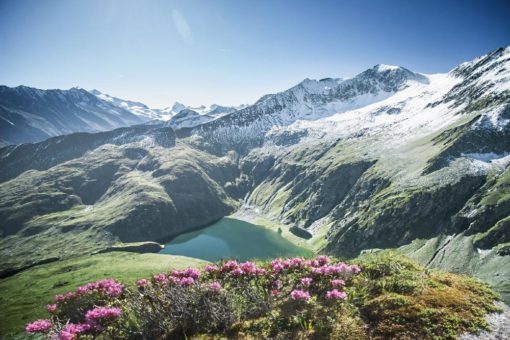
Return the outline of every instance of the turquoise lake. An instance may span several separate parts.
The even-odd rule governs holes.
[[[295,245],[280,235],[279,233],[257,225],[231,218],[224,218],[219,221],[211,225],[199,230],[181,234],[165,245],[164,249],[159,252],[165,254],[179,255],[197,258],[210,261],[216,261],[225,258],[233,258],[243,261],[250,259],[265,259],[277,257],[285,257],[311,254],[311,251]]]

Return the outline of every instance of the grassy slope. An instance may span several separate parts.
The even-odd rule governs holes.
[[[0,264],[0,270],[22,267],[32,262],[54,257],[67,258],[104,249],[118,242],[152,241],[169,237],[217,220],[233,210],[237,203],[224,192],[222,184],[235,175],[236,167],[227,157],[216,157],[182,143],[172,148],[146,147],[132,143],[120,146],[110,144],[101,146],[79,158],[60,164],[43,171],[30,170],[9,181],[0,184],[0,254],[3,260]],[[142,159],[132,156],[133,151],[146,156]]]
[[[102,278],[114,278],[129,284],[136,279],[173,268],[184,268],[190,266],[202,266],[205,262],[200,260],[178,256],[151,254],[142,254],[119,252],[115,252],[66,260],[39,266],[29,269],[9,278],[0,281],[0,289],[1,293],[0,300],[0,335],[8,338],[12,335],[22,331],[24,324],[30,321],[46,315],[44,304],[52,302],[54,295],[72,290],[85,283]]]

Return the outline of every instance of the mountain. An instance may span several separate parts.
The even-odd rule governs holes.
[[[326,78],[318,81],[307,79],[295,86],[283,92],[264,96],[253,105],[196,128],[201,130],[198,134],[205,135],[222,149],[234,148],[241,151],[261,144],[266,133],[274,127],[285,126],[299,120],[315,120],[337,113],[353,110],[387,98],[399,91],[414,84],[427,84],[428,80],[427,76],[412,72],[402,67],[383,65],[377,65],[350,79]]]
[[[218,116],[177,105],[170,120],[98,133],[71,134],[28,145],[0,148],[0,254],[4,260],[1,269],[7,273],[53,257],[63,258],[101,251],[113,246],[135,246],[142,242],[165,240],[185,231],[205,225],[230,213],[260,216],[287,231],[305,238],[301,241],[316,250],[348,258],[385,248],[394,248],[426,265],[474,275],[488,281],[510,302],[510,54],[508,46],[463,64],[444,74],[421,74],[399,66],[377,65],[350,79],[329,78],[320,80],[306,80],[285,91],[264,96],[251,106]]]
[[[67,90],[44,90],[22,86],[12,88],[5,86],[0,86],[0,146],[25,143],[39,142],[51,137],[77,132],[94,132],[111,130],[116,128],[155,121],[170,121],[167,125],[174,128],[193,127],[210,121],[244,107],[228,107],[215,105],[190,108],[176,102],[172,108],[160,109],[152,109],[140,102],[135,102],[114,97],[96,90],[87,91],[80,88],[74,88]],[[185,109],[189,110],[188,114],[181,114],[173,120],[171,119]]]
[[[166,118],[168,121],[167,125],[175,129],[189,128],[193,128],[230,114],[246,107],[246,105],[234,106],[222,106],[215,104],[208,106],[190,107],[175,101],[174,106],[161,110],[161,116]]]
[[[144,116],[140,116],[123,107],[116,105],[109,101],[99,98],[95,95],[81,88],[74,88],[67,90],[43,90],[22,86],[12,88],[5,86],[0,86],[0,145],[15,144],[30,142],[38,142],[50,137],[80,131],[94,132],[108,130],[119,127],[142,123],[148,119]]]
[[[162,119],[160,110],[155,109],[151,109],[144,104],[143,103],[120,99],[101,92],[95,89],[90,91],[90,92],[101,100],[109,103],[119,108],[130,112],[146,120]]]

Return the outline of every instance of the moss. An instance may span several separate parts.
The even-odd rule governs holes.
[[[364,282],[367,293],[358,303],[363,314],[368,320],[371,336],[386,338],[413,339],[456,339],[459,333],[472,332],[488,327],[484,317],[488,313],[498,311],[493,302],[498,297],[487,286],[478,280],[458,275],[436,271],[427,270],[417,265],[413,262],[390,252],[384,252],[377,255],[367,255],[362,258],[362,267],[368,280]]]

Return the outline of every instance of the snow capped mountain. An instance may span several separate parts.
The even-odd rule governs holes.
[[[336,114],[353,110],[384,100],[409,87],[416,86],[426,86],[429,82],[429,78],[425,75],[413,72],[402,67],[383,65],[377,65],[350,79],[328,78],[317,80],[306,79],[297,85],[285,91],[264,96],[252,105],[203,125],[195,129],[195,133],[207,135],[211,140],[218,144],[231,146],[236,145],[243,147],[260,144],[267,132],[276,127],[287,126],[299,120],[305,120],[312,121]]]
[[[230,107],[215,105],[190,108],[178,103],[167,109],[152,109],[142,103],[117,98],[96,90],[87,91],[80,88],[74,88],[67,90],[44,90],[22,86],[11,88],[0,85],[0,146],[41,141],[50,137],[76,132],[89,132],[104,131],[135,124],[148,123],[154,124],[160,121],[170,121],[167,125],[175,129],[193,127],[210,121],[244,107]]]
[[[93,94],[98,97],[98,98],[124,110],[126,110],[144,119],[148,120],[161,119],[161,114],[159,110],[151,109],[144,104],[143,103],[120,99],[101,92],[95,89],[89,92]]]
[[[173,106],[161,110],[161,117],[165,117],[162,120],[168,121],[167,125],[172,127],[175,129],[188,128],[192,128],[206,123],[244,108],[248,105],[232,106],[222,106],[215,104],[208,106],[190,107],[176,101]]]
[[[215,104],[208,106],[203,105],[196,107],[187,106],[179,102],[175,102],[173,106],[166,108],[160,111],[176,114],[186,109],[194,111],[201,115],[219,116],[231,113],[246,107],[249,105],[231,106],[223,106]]]
[[[81,88],[74,88],[67,90],[43,90],[22,86],[12,88],[5,86],[0,86],[0,145],[42,141],[48,137],[82,131],[103,131],[144,122],[147,118],[140,116],[121,106],[117,106],[112,100],[104,100]]]
[[[361,145],[366,158],[375,158],[388,165],[388,176],[399,179],[414,178],[415,174],[403,163],[412,164],[412,160],[420,155],[409,155],[410,145],[442,131],[442,135],[436,138],[435,144],[445,140],[451,140],[441,152],[429,162],[425,172],[431,172],[453,164],[462,168],[462,173],[477,173],[503,169],[510,164],[510,56],[510,48],[504,48],[463,64],[446,74],[436,74],[426,75],[414,73],[403,68],[378,65],[349,80],[340,82],[334,93],[335,105],[328,103],[321,96],[316,102],[319,107],[310,107],[308,112],[324,112],[323,116],[303,114],[292,123],[272,125],[260,143],[266,152],[281,153],[281,144],[298,148],[319,143],[336,143],[344,141]],[[257,128],[250,129],[246,124],[235,138],[234,129],[230,129],[229,141],[261,137],[253,131],[260,130],[261,125],[256,123]],[[227,135],[211,131],[207,132],[219,140]],[[451,132],[455,134],[456,141],[452,142]]]
[[[181,110],[170,118],[166,124],[166,125],[171,127],[175,129],[187,128],[191,128],[206,123],[215,119],[215,117],[207,114],[201,114],[193,110],[185,108]]]

